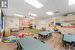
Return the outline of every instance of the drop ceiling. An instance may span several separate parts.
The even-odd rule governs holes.
[[[37,17],[34,18],[43,18],[52,17],[49,15],[46,14],[46,12],[50,11],[52,12],[55,14],[53,15],[52,16],[56,17],[54,16],[59,16],[65,14],[66,13],[75,12],[75,6],[74,5],[70,6],[68,4],[68,0],[37,0],[44,5],[43,7],[38,9],[28,4],[23,0],[8,0],[8,8],[4,9],[3,10],[5,15],[12,16],[14,16],[15,13],[20,14],[26,16],[28,16],[28,13],[33,13],[37,14]],[[55,13],[53,12],[57,12],[59,13]]]

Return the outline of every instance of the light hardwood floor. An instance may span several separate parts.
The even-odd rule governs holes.
[[[65,48],[63,46],[62,39],[62,35],[58,33],[53,33],[51,38],[48,38],[50,39],[46,42],[50,45],[48,46],[51,46],[53,50],[65,50]]]
[[[50,38],[45,42],[48,43],[49,46],[52,47],[52,50],[65,50],[65,48],[63,46],[62,39],[62,35],[58,33],[53,33],[51,38]],[[16,43],[4,43],[0,42],[0,50],[16,50],[17,46]]]
[[[17,44],[15,43],[6,43],[0,42],[0,50],[16,50],[17,48]]]

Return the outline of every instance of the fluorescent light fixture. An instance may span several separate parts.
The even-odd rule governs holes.
[[[19,17],[23,17],[23,15],[18,14],[14,14],[14,15]]]
[[[27,13],[32,16],[37,16],[37,14],[31,13]]]
[[[46,12],[47,15],[54,15],[54,13],[50,12]]]
[[[75,4],[75,0],[69,0],[69,5],[71,5]]]
[[[31,5],[35,7],[35,8],[39,8],[43,7],[43,3],[42,5],[38,0],[26,0],[24,1]]]

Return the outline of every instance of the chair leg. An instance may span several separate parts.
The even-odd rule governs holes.
[[[70,44],[69,46],[69,50],[70,50]]]
[[[72,42],[72,46],[73,50],[75,50],[75,42]]]

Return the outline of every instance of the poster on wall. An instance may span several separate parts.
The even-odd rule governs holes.
[[[30,22],[32,21],[27,18],[21,18],[20,21],[21,26],[26,27],[31,27],[29,26],[33,23]]]

